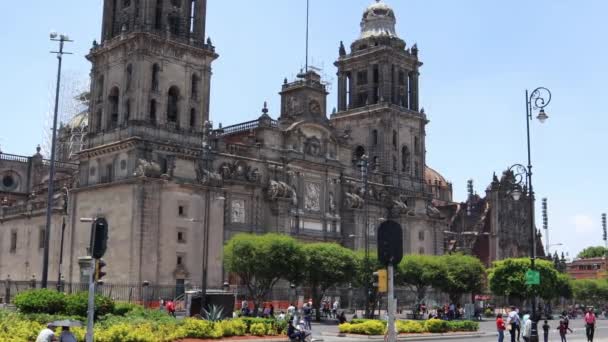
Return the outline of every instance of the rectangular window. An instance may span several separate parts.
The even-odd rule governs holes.
[[[373,70],[373,82],[374,84],[378,84],[379,82],[379,70],[378,65],[374,65]]]
[[[420,241],[424,241],[425,239],[425,232],[423,231],[419,231],[419,239]]]
[[[399,85],[405,85],[405,73],[403,71],[399,71],[398,75],[398,79]]]
[[[183,263],[183,256],[177,256],[177,265],[182,265]]]
[[[39,247],[40,249],[44,248],[45,240],[45,228],[43,227],[41,227],[39,231]]]
[[[17,231],[11,231],[10,247],[10,251],[11,253],[15,253],[17,248]]]
[[[178,216],[183,217],[187,216],[188,214],[188,207],[186,205],[182,204],[181,204],[179,205],[178,206]]]
[[[182,231],[178,231],[177,234],[177,239],[178,243],[186,243],[186,233]]]

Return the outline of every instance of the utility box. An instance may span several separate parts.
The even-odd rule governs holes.
[[[222,318],[232,318],[235,305],[235,297],[234,293],[214,290],[209,290],[206,294],[205,306],[207,310],[214,305],[219,308],[223,308],[222,314]],[[186,305],[187,311],[186,315],[191,317],[197,315],[203,316],[202,311],[202,298],[200,290],[186,291]]]

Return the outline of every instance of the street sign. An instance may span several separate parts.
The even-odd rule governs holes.
[[[526,273],[526,285],[540,285],[540,275],[539,271],[533,270],[528,270]]]

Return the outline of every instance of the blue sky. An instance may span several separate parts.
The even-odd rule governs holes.
[[[603,178],[608,168],[605,133],[608,123],[604,101],[608,94],[608,25],[605,16],[608,11],[608,2],[601,0],[569,1],[562,0],[508,1],[465,0],[388,0],[397,13],[399,35],[409,44],[418,43],[421,59],[425,64],[421,71],[421,101],[431,122],[427,127],[427,162],[454,184],[454,200],[465,199],[467,179],[474,178],[476,191],[483,194],[494,172],[499,173],[511,164],[525,162],[525,90],[544,85],[553,91],[553,100],[547,109],[550,119],[542,126],[536,120],[532,125],[534,179],[537,198],[549,197],[550,243],[563,243],[564,247],[552,247],[574,254],[587,245],[601,244],[600,213],[608,211],[608,182]],[[0,38],[2,42],[0,90],[0,146],[4,152],[31,155],[41,141],[44,117],[50,109],[49,92],[54,82],[57,61],[47,52],[57,47],[47,39],[51,30],[67,33],[76,41],[68,46],[75,54],[65,58],[66,73],[72,79],[86,80],[90,67],[84,56],[100,32],[101,0],[75,0],[45,1],[12,1],[10,11],[0,12]],[[208,31],[220,55],[213,68],[211,118],[226,125],[257,118],[264,101],[268,101],[272,116],[278,114],[280,88],[284,77],[292,78],[304,64],[305,0],[209,0]],[[311,56],[314,64],[323,68],[327,80],[335,82],[335,62],[340,39],[348,46],[358,36],[361,13],[371,0],[311,0]],[[335,106],[336,96],[332,89],[329,99],[328,112]]]

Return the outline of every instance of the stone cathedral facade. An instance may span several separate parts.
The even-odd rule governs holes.
[[[304,70],[293,80],[277,80],[281,104],[280,113],[270,114],[265,104],[258,118],[228,127],[213,127],[210,121],[210,97],[212,62],[220,56],[205,35],[206,0],[104,0],[102,39],[94,44],[88,56],[92,66],[88,114],[80,115],[62,128],[60,137],[63,162],[59,167],[50,244],[50,282],[58,271],[63,222],[63,272],[66,282],[78,282],[82,278],[77,258],[86,254],[90,235],[90,223],[81,223],[79,218],[104,216],[110,225],[105,282],[139,284],[145,281],[158,285],[201,284],[206,272],[208,287],[220,287],[230,276],[222,270],[222,244],[238,232],[260,233],[275,232],[290,235],[304,241],[332,241],[354,249],[363,249],[367,234],[373,251],[377,225],[389,218],[402,223],[405,253],[442,254],[448,221],[437,207],[452,203],[452,186],[441,175],[426,165],[426,127],[429,121],[419,102],[419,83],[421,63],[416,45],[410,47],[397,35],[395,13],[385,2],[375,2],[365,10],[361,23],[361,34],[348,48],[340,42],[336,64],[338,77],[338,107],[328,115],[326,85],[314,70]],[[31,158],[0,154],[0,194],[3,200],[0,215],[0,279],[26,280],[40,276],[44,233],[45,170],[48,164],[38,153]]]

